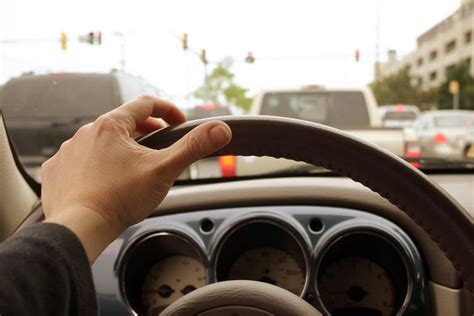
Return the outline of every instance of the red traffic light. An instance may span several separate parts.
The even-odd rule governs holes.
[[[255,59],[252,52],[250,50],[247,54],[246,59],[245,57],[245,62],[251,64],[255,62]]]
[[[360,51],[361,50],[357,49],[355,51],[355,58],[356,62],[359,62],[360,58]]]

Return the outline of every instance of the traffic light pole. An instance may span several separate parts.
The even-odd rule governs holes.
[[[204,101],[207,102],[208,102],[209,97],[208,96],[208,90],[207,81],[208,77],[207,72],[207,62],[202,64],[204,65],[204,69],[204,85],[203,83],[204,91]]]
[[[454,110],[458,110],[459,108],[459,93],[455,93],[457,94],[453,94],[453,108]]]
[[[115,32],[112,34],[116,36],[119,38],[120,42],[120,69],[123,73],[125,70],[126,61],[125,58],[125,48],[126,46],[124,34],[120,32]]]

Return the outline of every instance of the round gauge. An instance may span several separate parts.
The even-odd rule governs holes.
[[[365,258],[357,257],[344,257],[328,265],[319,278],[319,290],[321,298],[331,315],[356,315],[354,314],[389,316],[393,314],[396,307],[396,291],[395,286],[389,275],[381,266],[374,262]]]
[[[256,248],[251,249],[241,254],[231,266],[229,271],[228,280],[237,280],[239,279],[261,281],[275,285],[285,289],[299,296],[304,288],[305,280],[305,276],[303,271],[294,258],[284,251],[275,248],[267,247]]]
[[[183,296],[202,286],[206,285],[206,272],[202,263],[195,259],[186,256],[178,255],[174,255],[163,259],[157,262],[148,272],[143,283],[141,299],[147,315],[158,315],[164,308]]]

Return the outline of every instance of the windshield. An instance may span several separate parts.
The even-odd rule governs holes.
[[[455,115],[452,115],[448,116],[439,116],[434,118],[435,126],[441,128],[467,128],[472,125],[473,121],[474,123],[474,118],[466,115],[461,115],[453,116]]]
[[[415,112],[411,111],[402,111],[398,112],[395,111],[391,112],[386,112],[383,118],[384,121],[389,120],[400,120],[404,121],[407,120],[409,121],[414,120],[417,118],[417,114]]]
[[[7,117],[11,119],[20,118],[32,119],[61,117],[63,118],[94,117],[103,113],[105,109],[113,109],[115,104],[120,101],[116,84],[109,77],[97,75],[53,75],[49,76],[27,76],[9,81],[2,89],[0,96],[0,102],[3,111]]]
[[[303,120],[332,127],[391,152],[426,172],[436,169],[470,172],[474,163],[474,1],[464,0],[407,0],[325,1],[303,0],[260,1],[242,0],[110,1],[2,0],[0,4],[0,109],[19,160],[30,174],[40,182],[40,165],[55,154],[63,143],[73,136],[77,129],[139,94],[154,93],[178,105],[190,120],[231,115],[268,115]],[[264,157],[238,157],[230,155],[202,160],[188,168],[180,179],[194,181],[216,178],[225,182],[230,178],[296,175],[324,176],[326,169],[294,161]]]
[[[277,92],[265,94],[262,103],[261,114],[266,115],[282,116],[310,121],[323,124],[334,127],[345,128],[366,128],[370,127],[370,122],[366,103],[362,92],[338,91],[334,92],[300,92],[296,93],[288,92]]]

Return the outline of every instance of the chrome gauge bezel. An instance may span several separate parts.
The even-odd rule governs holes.
[[[206,284],[210,284],[210,278],[208,266],[209,265],[203,249],[187,234],[183,232],[171,231],[164,230],[141,236],[131,244],[126,250],[121,261],[119,273],[120,287],[120,291],[122,298],[130,313],[136,315],[144,314],[134,305],[139,305],[135,303],[132,303],[127,292],[127,273],[129,269],[134,267],[130,267],[131,259],[137,250],[146,243],[158,238],[169,237],[175,238],[190,248],[187,249],[190,250],[196,255],[191,257],[196,259],[203,264],[206,275]],[[163,255],[161,256],[157,256],[151,260],[155,263],[151,263],[150,268],[140,273],[144,278],[145,278],[149,270],[159,260],[167,257],[167,255]],[[174,253],[170,253],[170,255],[188,255],[183,253],[183,251],[177,251]],[[142,286],[143,285],[144,279],[139,282]]]
[[[381,239],[389,244],[393,247],[400,258],[406,275],[406,284],[403,289],[405,295],[401,298],[402,304],[398,306],[394,315],[403,315],[407,308],[413,293],[413,280],[414,276],[413,269],[414,262],[409,255],[409,251],[402,240],[397,235],[385,230],[374,223],[360,223],[358,220],[353,223],[345,223],[340,227],[336,227],[322,239],[316,248],[314,253],[315,263],[315,268],[313,284],[319,303],[325,314],[330,315],[329,311],[322,300],[318,284],[320,274],[321,264],[326,256],[333,247],[342,240],[351,236],[362,234],[370,235]]]

